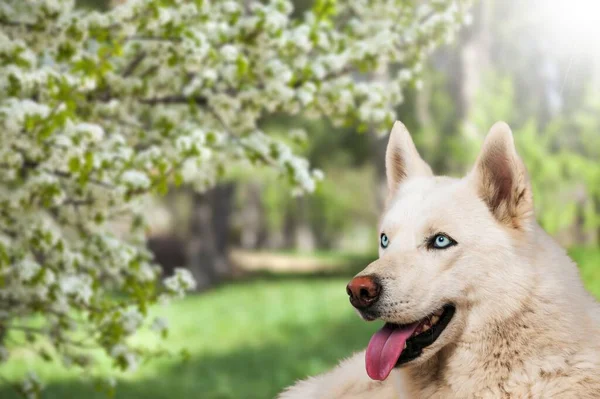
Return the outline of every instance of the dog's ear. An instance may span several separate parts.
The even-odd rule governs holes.
[[[423,161],[419,154],[407,129],[400,121],[396,121],[392,129],[389,139],[386,151],[386,170],[388,189],[388,199],[396,192],[400,184],[408,178],[420,176],[433,176],[432,171],[428,164]]]
[[[479,195],[486,204],[494,216],[502,223],[518,229],[523,227],[524,221],[533,216],[533,206],[532,191],[527,171],[515,148],[513,137],[510,127],[505,122],[497,122],[491,128],[486,138],[471,175]]]

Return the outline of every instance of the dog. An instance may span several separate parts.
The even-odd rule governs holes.
[[[567,254],[536,222],[530,181],[525,167],[516,150],[511,130],[505,122],[495,123],[488,133],[472,170],[462,179],[433,175],[431,168],[422,159],[403,123],[395,122],[389,138],[385,159],[388,194],[380,226],[379,258],[364,269],[347,286],[350,302],[365,321],[381,320],[386,323],[371,339],[366,349],[343,361],[330,372],[297,383],[280,394],[278,399],[460,398],[600,398],[600,306],[582,285],[577,267]]]

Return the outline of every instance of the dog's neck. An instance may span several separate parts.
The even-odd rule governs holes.
[[[540,359],[554,356],[561,352],[576,352],[579,347],[577,341],[585,337],[570,335],[574,320],[564,323],[560,308],[549,307],[549,298],[539,295],[535,289],[528,296],[519,309],[503,319],[488,319],[488,324],[479,326],[477,330],[465,328],[465,333],[454,343],[448,345],[426,362],[421,365],[400,370],[401,378],[413,397],[451,397],[462,391],[467,396],[473,396],[477,392],[489,392],[491,388],[501,393],[504,385],[510,379],[512,374],[536,364]]]
[[[498,386],[507,380],[512,371],[517,368],[523,367],[525,360],[530,354],[524,352],[523,348],[529,348],[528,352],[545,344],[538,342],[533,342],[538,338],[528,332],[537,317],[532,312],[532,308],[524,307],[522,311],[502,323],[493,323],[481,330],[477,334],[473,333],[462,337],[455,343],[448,345],[422,365],[401,369],[401,377],[412,397],[434,397],[438,395],[452,395],[476,381],[486,381],[486,385]]]

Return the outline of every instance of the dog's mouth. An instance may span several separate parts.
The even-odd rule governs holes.
[[[393,368],[407,363],[417,358],[421,355],[424,348],[434,343],[449,323],[455,312],[455,306],[449,304],[422,319],[413,323],[403,325],[387,323],[377,332],[372,337],[366,351],[366,367],[369,377],[374,380],[385,380]]]

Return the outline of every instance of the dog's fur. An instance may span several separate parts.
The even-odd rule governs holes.
[[[491,128],[472,171],[463,179],[433,176],[430,168],[420,157],[407,130],[400,122],[396,122],[391,133],[386,155],[386,167],[389,193],[380,228],[390,238],[390,245],[360,275],[377,276],[382,283],[382,294],[378,304],[378,317],[388,322],[403,324],[419,320],[449,302],[456,306],[454,317],[438,339],[424,350],[420,357],[400,368],[395,368],[385,381],[373,381],[366,375],[364,350],[343,362],[330,372],[298,383],[281,394],[279,399],[354,398],[600,398],[600,309],[597,302],[584,290],[577,268],[564,251],[536,222],[533,209],[532,191],[526,170],[516,151],[510,127],[500,121]],[[437,232],[447,233],[459,243],[455,246],[443,251],[427,250],[423,243],[424,237]]]

